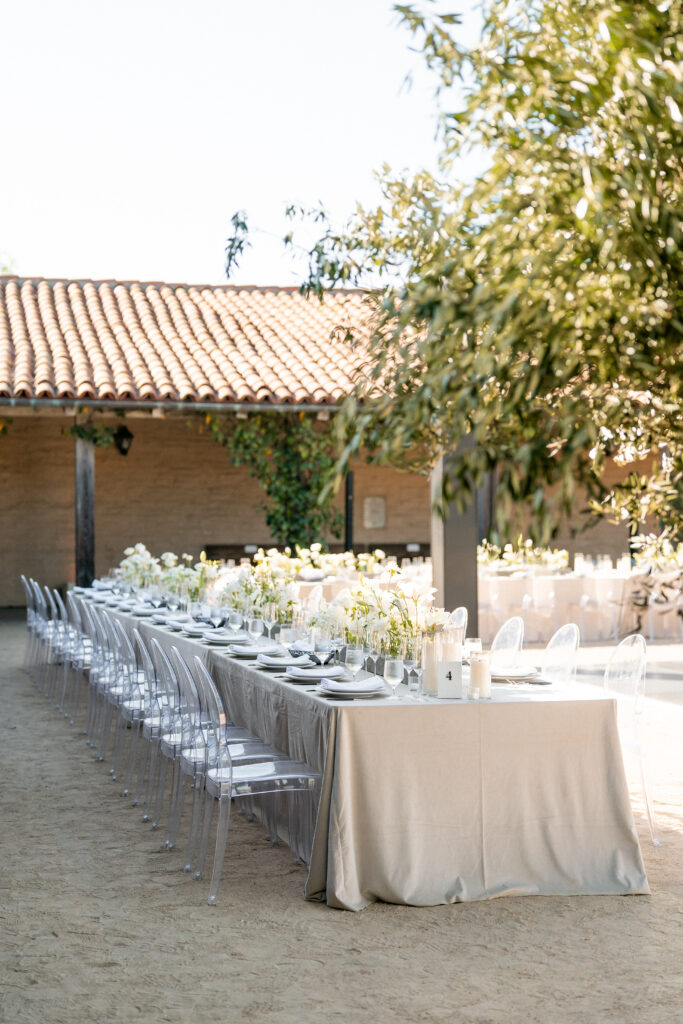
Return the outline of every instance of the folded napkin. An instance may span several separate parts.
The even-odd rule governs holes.
[[[338,678],[344,675],[345,671],[343,666],[313,666],[307,667],[292,666],[287,669],[286,676],[290,678],[302,681],[307,680],[320,680],[326,677],[333,679]]]
[[[257,656],[257,661],[267,667],[276,668],[282,668],[292,666],[302,666],[311,665],[311,661],[307,655],[298,655],[296,656],[286,652],[283,647],[281,655],[275,652],[261,653]]]
[[[327,677],[321,680],[320,685],[321,689],[333,693],[345,694],[362,693],[372,693],[384,691],[385,687],[383,680],[379,679],[374,680],[370,678],[350,681],[337,681],[331,678]]]
[[[270,645],[254,643],[230,643],[228,650],[233,654],[249,658],[257,658],[258,655],[268,654],[272,655],[273,651],[277,649],[276,645],[272,642]]]

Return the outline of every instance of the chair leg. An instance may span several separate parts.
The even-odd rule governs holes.
[[[143,790],[147,765],[150,748],[154,745],[154,741],[146,740],[143,746],[136,781],[135,793],[132,802],[134,806],[138,806],[140,802],[140,798]]]
[[[160,752],[158,743],[153,742],[150,755],[150,764],[148,782],[144,810],[142,818],[143,823],[149,821],[152,814],[153,805],[153,801],[156,795],[156,785],[158,781],[159,766]],[[162,758],[165,763],[166,759]]]
[[[73,690],[73,699],[70,714],[70,725],[74,725],[77,717],[80,705],[83,678],[84,674],[83,670],[79,669],[75,669],[75,680]]]
[[[155,788],[153,802],[151,808],[151,825],[152,829],[157,829],[160,821],[166,786],[166,776],[168,764],[168,759],[160,750],[157,755],[160,762],[158,774]],[[175,761],[174,763],[174,772],[175,770]]]
[[[102,724],[97,760],[101,762],[106,759],[107,748],[111,731],[112,716],[113,710],[113,705],[103,697],[105,704],[102,719]]]
[[[186,777],[180,766],[179,759],[174,760],[174,789],[172,789],[172,802],[166,846],[170,850],[174,849],[180,828],[185,796],[185,785]]]
[[[214,798],[205,788],[204,812],[201,836],[200,849],[198,858],[197,867],[194,873],[194,878],[198,880],[202,878],[204,871],[208,849],[208,844],[213,817],[214,803]]]
[[[651,840],[654,846],[660,846],[661,842],[648,786],[647,773],[644,759],[641,754],[639,757],[639,762],[641,778],[641,783],[645,804],[651,838]]]
[[[197,773],[194,780],[192,809],[184,869],[185,873],[190,873],[192,869],[192,863],[196,846],[200,823],[202,801],[201,796],[204,784],[204,775],[198,772]]]
[[[113,781],[116,781],[120,771],[120,764],[122,756],[125,739],[127,735],[128,721],[119,713],[118,721],[116,723],[116,735],[110,771]]]
[[[132,721],[131,726],[132,732],[126,769],[124,779],[124,787],[122,791],[122,796],[128,796],[131,789],[134,769],[135,765],[139,736],[141,728],[141,721]]]
[[[219,799],[219,814],[216,839],[216,844],[208,904],[216,906],[226,848],[229,828],[231,801],[229,796]]]

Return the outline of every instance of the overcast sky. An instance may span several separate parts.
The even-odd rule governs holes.
[[[4,94],[0,172],[0,253],[14,272],[25,276],[111,278],[203,283],[224,282],[223,251],[232,212],[245,208],[255,229],[254,245],[232,280],[240,283],[295,284],[300,279],[282,247],[284,205],[290,201],[309,206],[321,199],[339,219],[359,201],[377,198],[371,173],[385,161],[397,169],[433,167],[436,150],[434,86],[387,0],[56,0],[1,0],[0,55]],[[473,40],[477,24],[471,0],[459,7],[468,13],[462,39]],[[402,86],[409,71],[416,77],[410,91]]]

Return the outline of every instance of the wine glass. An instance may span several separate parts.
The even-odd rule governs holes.
[[[365,666],[368,671],[374,673],[376,669],[376,664],[378,655],[378,651],[375,644],[375,633],[368,628],[365,633],[364,643],[365,659]]]
[[[361,669],[362,669],[365,658],[364,647],[348,645],[346,649],[345,662],[346,666],[351,673],[354,680]]]
[[[413,698],[416,702],[423,702],[423,685],[424,665],[423,644],[422,635],[419,633],[409,639],[407,643],[408,650],[410,651],[412,668],[409,674],[408,682],[409,690],[412,694]],[[414,686],[412,682],[413,678],[415,681]]]
[[[263,621],[266,628],[268,637],[270,638],[272,634],[272,630],[277,620],[277,608],[275,604],[271,602],[267,602],[263,607],[262,612]]]
[[[330,631],[330,646],[334,653],[335,664],[340,665],[340,653],[345,645],[345,641],[340,629],[333,626]]]
[[[399,700],[398,691],[398,686],[402,683],[404,676],[404,666],[403,659],[390,654],[385,658],[384,665],[383,679],[392,687],[392,693],[390,699]]]
[[[178,594],[172,591],[168,591],[166,595],[166,605],[168,610],[171,614],[175,613],[178,609],[180,604],[180,598]]]

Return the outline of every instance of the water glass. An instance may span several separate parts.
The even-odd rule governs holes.
[[[465,640],[464,653],[465,658],[470,659],[473,654],[479,653],[482,651],[483,647],[481,638],[470,638]]]
[[[224,624],[225,620],[221,608],[216,605],[209,605],[208,616],[211,623],[214,628],[217,628]]]
[[[231,609],[228,614],[228,625],[232,630],[237,631],[241,629],[243,624],[243,616],[241,612],[235,609]]]
[[[264,633],[264,622],[262,618],[253,617],[255,618],[249,618],[247,624],[247,631],[254,642]]]
[[[390,699],[398,699],[398,686],[402,683],[404,676],[404,666],[403,659],[390,656],[386,656],[384,663],[383,679],[392,687],[392,694]]]
[[[348,645],[346,649],[345,662],[346,666],[351,673],[354,679],[363,666],[365,658],[365,653],[363,647]]]
[[[279,636],[279,642],[286,648],[295,643],[296,636],[295,631],[291,623],[283,623],[280,627]]]

